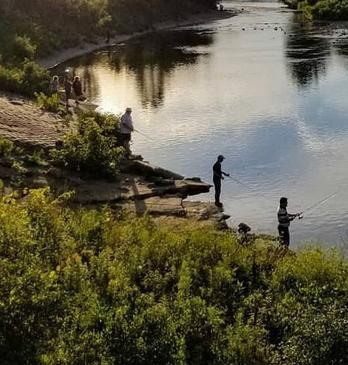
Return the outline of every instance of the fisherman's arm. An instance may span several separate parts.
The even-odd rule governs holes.
[[[291,221],[300,216],[301,214],[302,213],[297,213],[295,214],[288,214],[289,220]]]

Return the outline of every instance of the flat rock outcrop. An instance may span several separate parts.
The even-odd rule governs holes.
[[[29,148],[41,148],[45,150],[49,149],[55,146],[55,142],[61,138],[67,129],[62,125],[57,117],[51,113],[44,112],[36,106],[33,102],[13,94],[0,94],[0,136],[7,138],[22,146]]]

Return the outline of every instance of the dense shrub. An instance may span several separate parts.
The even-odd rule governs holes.
[[[20,62],[25,59],[33,60],[36,52],[36,46],[32,44],[30,38],[26,36],[20,36],[16,35],[14,39],[12,46],[13,47],[12,52],[12,56]]]
[[[6,138],[0,137],[0,157],[3,158],[7,158],[11,157],[13,152],[15,149],[14,143]]]
[[[92,210],[67,208],[64,197],[54,200],[46,190],[32,191],[23,201],[6,196],[0,200],[0,349],[1,363],[5,365],[28,364],[181,364],[302,365],[346,364],[348,360],[347,263],[335,253],[309,249],[295,254],[279,249],[260,239],[248,247],[241,246],[234,235],[208,229],[184,228],[173,231],[170,226],[158,228],[147,218],[138,219],[120,218],[107,208]]]
[[[115,177],[118,171],[118,164],[124,152],[123,148],[118,145],[119,135],[119,123],[118,118],[112,115],[104,115],[92,112],[87,114],[86,112],[79,115],[76,122],[76,128],[68,133],[64,138],[62,147],[51,152],[54,163],[62,167],[75,171],[79,171],[98,176]]]
[[[64,108],[61,104],[61,99],[59,95],[55,93],[53,95],[49,96],[45,94],[42,92],[35,92],[34,94],[36,98],[37,105],[38,105],[40,109],[45,110],[51,112],[59,112],[63,110]]]
[[[348,20],[348,0],[320,0],[313,6],[312,11],[314,18],[332,20]]]
[[[48,72],[32,61],[26,60],[20,66],[12,67],[8,67],[0,65],[0,81],[1,89],[13,92],[21,93],[29,96],[33,96],[35,92],[47,92],[48,88],[48,78],[49,80]]]
[[[304,14],[307,19],[314,19],[337,20],[348,20],[348,1],[346,0],[283,0],[287,5],[292,8],[298,8]]]

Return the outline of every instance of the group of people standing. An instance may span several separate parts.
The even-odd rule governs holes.
[[[303,213],[289,214],[287,211],[288,199],[285,197],[281,197],[279,202],[279,206],[277,211],[278,227],[279,239],[281,244],[286,247],[289,247],[290,243],[290,235],[289,230],[291,220],[292,221],[296,218],[301,218]],[[222,170],[221,164],[225,158],[224,156],[220,155],[217,158],[217,160],[213,166],[213,181],[215,189],[215,205],[218,207],[222,207],[222,203],[220,202],[221,188],[221,182],[224,178],[224,176],[229,177],[230,175]]]
[[[65,99],[65,103],[67,110],[69,107],[69,100],[74,97],[76,106],[80,101],[84,100],[83,89],[81,80],[79,76],[75,76],[72,78],[69,73],[66,73],[64,77],[63,83]],[[59,78],[56,74],[52,79],[49,86],[50,92],[52,94],[58,94],[61,87],[60,83]]]

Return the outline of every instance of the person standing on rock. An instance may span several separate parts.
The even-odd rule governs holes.
[[[79,76],[75,76],[72,84],[72,88],[74,92],[75,96],[75,102],[77,106],[78,104],[80,99],[81,100],[83,96],[82,88],[82,84]]]
[[[125,112],[121,117],[120,122],[121,143],[121,144],[125,149],[127,157],[131,154],[130,148],[131,134],[134,130],[134,128],[131,113],[132,113],[132,109],[131,108],[127,108]]]
[[[216,162],[213,166],[213,179],[215,190],[215,205],[219,207],[222,207],[222,203],[220,202],[221,186],[221,180],[225,179],[224,178],[223,175],[226,176],[231,176],[227,173],[223,172],[221,168],[221,164],[225,158],[221,155],[219,155]]]
[[[288,214],[287,209],[288,201],[286,197],[281,197],[280,200],[280,204],[277,212],[278,222],[278,227],[279,237],[281,245],[286,246],[284,247],[289,247],[290,241],[290,237],[289,230],[290,222],[296,218],[301,216],[301,213],[293,214]]]
[[[59,82],[59,77],[56,75],[55,75],[50,82],[49,86],[49,90],[51,94],[51,95],[58,94],[59,92],[60,85]]]
[[[65,95],[66,107],[68,110],[69,106],[69,99],[71,99],[72,91],[72,84],[69,73],[67,72],[66,72],[64,80],[64,87]]]

